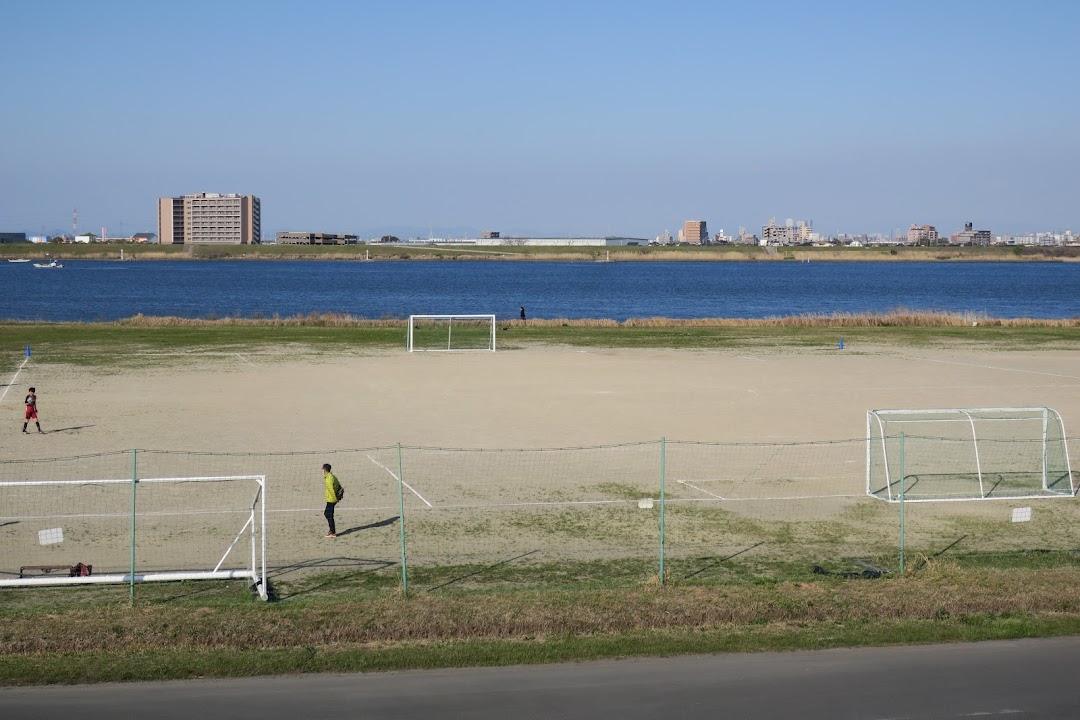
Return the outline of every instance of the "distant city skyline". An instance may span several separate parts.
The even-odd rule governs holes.
[[[771,219],[810,219],[819,234],[906,234],[910,225],[933,225],[945,237],[970,223],[999,235],[1080,229],[1080,97],[1070,88],[1080,72],[1080,4],[1063,0],[878,3],[771,1],[750,5],[700,1],[552,2],[529,7],[492,1],[434,2],[185,2],[184,13],[155,2],[11,3],[5,7],[5,81],[0,90],[0,232],[70,233],[72,209],[79,208],[79,230],[121,235],[156,230],[157,198],[204,192],[249,194],[262,198],[262,236],[288,230],[410,237],[478,235],[489,228],[510,235],[615,235],[651,238],[701,218],[713,233],[757,232]]]

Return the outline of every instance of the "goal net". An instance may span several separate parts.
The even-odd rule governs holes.
[[[1071,497],[1076,492],[1062,419],[1055,410],[1047,408],[985,408],[975,409],[870,410],[867,414],[867,494],[888,501],[923,501]]]
[[[407,351],[495,351],[496,334],[495,327],[496,320],[495,315],[410,315],[407,340]]]
[[[29,479],[0,481],[0,586],[31,586],[226,579],[247,581],[266,600],[265,475],[238,475],[234,476],[170,477],[110,479]]]

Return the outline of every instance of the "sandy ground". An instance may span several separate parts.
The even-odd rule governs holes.
[[[1060,411],[1069,429],[1080,422],[1080,355],[1072,351],[1004,352],[853,347],[847,349],[703,351],[535,349],[467,354],[424,353],[317,357],[291,362],[278,355],[163,356],[159,367],[115,372],[53,365],[36,357],[23,369],[0,406],[12,422],[0,445],[0,461],[139,448],[228,452],[296,451],[364,447],[397,443],[449,447],[516,448],[579,446],[660,439],[769,442],[859,438],[865,435],[865,411],[874,408],[1050,406]],[[28,386],[36,384],[45,436],[20,437],[21,401]],[[8,359],[2,380],[8,383],[19,362]]]
[[[147,455],[139,463],[144,473],[195,474],[249,471],[270,473],[274,560],[279,564],[318,564],[340,556],[377,566],[397,561],[397,494],[395,444],[450,448],[537,449],[675,440],[766,443],[863,439],[867,408],[1050,406],[1060,412],[1072,437],[1080,427],[1080,363],[1074,350],[1006,351],[849,346],[845,348],[696,351],[532,348],[491,353],[404,353],[292,356],[279,353],[148,356],[138,369],[111,371],[54,364],[37,355],[19,371],[20,358],[8,358],[1,369],[0,410],[12,423],[0,442],[0,460],[26,461],[120,451],[114,458],[5,464],[2,477],[126,477],[129,448],[210,453],[252,453],[255,457],[224,461]],[[441,488],[434,479],[410,489],[406,504],[411,511],[437,510],[474,501],[608,498],[644,483],[622,472],[619,459],[605,473],[603,459],[565,461],[597,470],[554,473],[549,486],[537,487],[537,460],[527,467],[504,461],[487,491],[484,478]],[[420,536],[427,529],[431,546],[417,553],[440,559],[439,542],[460,543],[460,559],[489,558],[503,551],[529,551],[531,540],[507,542],[516,520],[461,511],[456,515],[429,513],[413,526]],[[339,510],[344,530],[337,546],[328,550],[322,537],[320,463],[331,458],[351,492]],[[233,537],[235,519],[220,519],[220,529],[176,528],[168,536],[192,547],[195,555],[219,553],[220,537]],[[23,396],[35,384],[45,435],[20,435]],[[837,483],[843,491],[858,495],[864,467],[858,449]],[[243,504],[248,489],[227,500],[205,497],[191,506],[193,512]],[[123,518],[110,530],[84,530],[82,537],[116,535],[118,545],[108,556],[125,557]],[[16,543],[15,534],[48,522],[0,525],[0,543]],[[710,485],[673,488],[674,496],[710,498]],[[23,561],[61,554],[53,547],[20,554]],[[283,452],[312,453],[266,463],[257,456]],[[815,519],[811,506],[805,503],[784,517]],[[440,454],[427,460],[431,468],[447,467],[454,457]],[[627,530],[623,552],[636,555],[638,539]],[[554,520],[553,536],[568,533],[566,516]],[[349,454],[329,451],[379,446],[384,450]],[[637,517],[611,520],[611,528],[639,522]],[[159,541],[147,553],[170,557]],[[207,549],[196,547],[207,534]]]

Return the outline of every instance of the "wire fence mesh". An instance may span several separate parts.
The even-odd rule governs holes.
[[[272,577],[338,568],[391,574],[416,589],[498,582],[545,586],[587,582],[634,583],[675,579],[719,582],[733,565],[760,575],[779,575],[792,566],[895,569],[901,541],[900,504],[867,494],[867,440],[833,442],[746,444],[655,440],[621,445],[551,449],[465,449],[395,446],[297,453],[221,454],[142,450],[0,463],[0,579],[19,575],[23,566],[93,565],[95,572],[128,570],[133,552],[137,572],[201,569],[218,564],[250,515],[257,487],[240,481],[149,483],[146,478],[265,477],[267,555]],[[1077,549],[1080,508],[1074,495],[1043,498],[907,503],[903,538],[908,555]],[[325,538],[323,463],[329,463],[347,492],[335,509],[338,538]],[[1074,457],[1080,440],[1069,438],[1069,454]],[[62,540],[40,533],[60,530]]]

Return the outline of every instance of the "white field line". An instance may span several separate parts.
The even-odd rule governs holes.
[[[869,497],[864,493],[857,493],[855,494],[840,494],[818,495],[784,496],[755,497],[751,496],[738,497],[728,496],[724,499],[728,501],[779,501],[802,500],[824,499],[845,498],[856,498]]]
[[[714,494],[709,491],[704,489],[685,481],[676,481],[679,483],[695,489],[705,493],[715,498],[720,499],[724,499],[722,496]]]
[[[253,367],[257,367],[254,364],[243,355],[239,353],[235,353],[237,357],[249,365]]]
[[[38,515],[0,516],[0,521],[23,520],[59,520],[89,518],[131,518],[131,511],[120,511],[118,512],[88,513],[54,515]],[[248,508],[231,510],[227,509],[209,510],[172,511],[137,512],[136,518],[179,516],[194,515],[205,515],[238,514],[249,517],[252,508]]]
[[[550,507],[592,505],[637,505],[637,500],[584,500],[580,501],[528,501],[504,503],[440,505],[439,510],[464,509],[492,509],[522,507]],[[692,498],[667,498],[665,502],[671,504],[730,502],[781,501],[869,497],[864,493],[856,494],[814,495],[776,497],[722,497],[716,496]],[[130,512],[28,516],[0,516],[0,521],[23,520],[56,520],[86,518],[130,518]],[[169,512],[138,513],[137,517],[161,517],[187,515],[226,514],[250,514],[250,508],[233,510],[209,510]],[[323,507],[295,508],[267,509],[268,514],[320,512]],[[398,510],[396,504],[385,506],[359,506],[347,508],[349,510]],[[1051,496],[1040,496],[1025,499],[1047,499]]]
[[[929,358],[916,358],[929,362],[934,362],[944,364],[948,364],[986,369],[990,369],[1039,375],[1076,380],[1080,380],[1080,376],[1066,375],[1055,373],[1014,368],[985,365]]]
[[[396,474],[384,465],[379,462],[369,455],[367,455],[368,459],[372,461],[373,463],[387,471],[395,480],[399,480],[403,486],[407,488],[412,492],[423,502],[430,508],[434,506],[422,496],[411,486],[402,480],[400,480]]]
[[[15,382],[18,376],[21,372],[27,362],[31,358],[28,356],[26,356],[23,361],[19,368],[9,382],[0,396],[0,403],[5,398],[8,392]]]
[[[317,507],[313,508],[293,508],[267,509],[267,514],[274,514],[318,512],[322,513],[325,507]],[[376,511],[389,510],[396,513],[398,510],[398,505],[394,504],[385,506],[350,506],[341,509],[344,511]]]
[[[724,482],[735,486],[750,485],[759,485],[771,483],[786,482],[801,483],[815,481],[839,481],[857,482],[862,481],[865,485],[865,475],[857,475],[801,476],[791,480],[763,477],[729,478],[696,478],[693,482],[701,484],[717,483]],[[676,483],[696,487],[688,481],[677,479]],[[862,463],[862,460],[852,460],[845,463]]]

